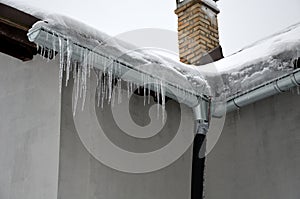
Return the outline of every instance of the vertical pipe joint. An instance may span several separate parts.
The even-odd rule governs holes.
[[[194,115],[195,121],[195,134],[199,134],[206,135],[208,131],[209,127],[210,113],[210,109],[211,105],[210,100],[202,99],[204,98],[199,98],[198,101],[199,102],[198,105],[193,108]]]

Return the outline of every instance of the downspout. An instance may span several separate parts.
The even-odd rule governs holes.
[[[193,108],[193,110],[195,122],[194,129],[195,127],[195,135],[193,145],[192,165],[191,184],[191,199],[199,199],[203,198],[203,193],[205,162],[205,154],[206,136],[208,132],[210,121],[210,117],[211,103],[209,99],[205,100],[201,99],[197,100],[199,101],[198,105]]]

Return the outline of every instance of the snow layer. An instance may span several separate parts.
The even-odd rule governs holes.
[[[41,27],[45,27],[53,32],[58,33],[68,38],[73,42],[81,45],[89,49],[97,52],[109,57],[113,60],[118,61],[135,68],[143,68],[143,71],[156,77],[172,84],[181,86],[184,89],[192,91],[188,87],[187,82],[194,82],[194,85],[199,89],[195,90],[198,94],[204,94],[208,95],[209,91],[209,87],[206,80],[197,69],[196,67],[184,64],[169,58],[152,50],[136,48],[136,47],[113,37],[111,37],[102,32],[98,31],[72,19],[62,16],[54,15],[44,20],[48,23],[38,22],[32,27],[31,31]],[[149,67],[141,67],[146,64]]]
[[[219,61],[200,67],[205,71],[209,71],[212,67],[221,75],[224,82],[225,90],[228,97],[241,93],[246,92],[269,81],[291,72],[294,69],[293,62],[296,58],[300,57],[300,22],[277,33],[259,41],[242,49],[238,52]],[[220,88],[215,88],[220,92]]]
[[[158,53],[147,50],[138,51],[134,46],[113,38],[101,32],[69,18],[40,11],[26,5],[20,5],[17,1],[5,0],[0,0],[2,2],[17,8],[42,19],[48,22],[47,27],[67,37],[74,42],[76,42],[91,49],[101,45],[101,52],[110,57],[120,59],[127,64],[136,66],[144,64],[154,64],[162,66],[159,70],[146,71],[160,78],[173,84],[182,86],[186,84],[186,80],[188,80],[196,93],[209,94],[216,96],[224,94],[229,98],[239,93],[246,92],[256,87],[290,72],[294,69],[292,63],[294,59],[300,57],[300,23],[290,27],[282,31],[251,45],[228,57],[214,63],[198,67],[184,64]],[[205,0],[215,4],[212,0]],[[36,28],[40,25],[36,23]]]

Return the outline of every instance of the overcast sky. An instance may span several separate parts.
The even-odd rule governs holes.
[[[113,36],[124,32],[140,28],[162,28],[174,31],[177,31],[177,17],[174,13],[176,6],[176,0],[18,0],[46,10],[51,10],[77,19]],[[220,40],[226,56],[253,42],[300,21],[300,0],[221,0],[218,4],[221,11],[219,16]]]

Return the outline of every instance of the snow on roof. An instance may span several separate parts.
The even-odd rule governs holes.
[[[210,71],[210,68],[215,68],[222,76],[224,82],[226,93],[230,96],[243,92],[247,92],[255,87],[293,71],[294,68],[293,63],[294,59],[300,57],[300,22],[279,32],[254,43],[242,49],[236,53],[221,60],[201,67],[206,71]]]
[[[101,49],[107,54],[116,57],[126,54],[126,56],[122,56],[123,61],[133,65],[145,63],[159,63],[162,69],[150,72],[163,76],[173,83],[182,84],[179,77],[186,79],[197,89],[197,92],[207,94],[207,89],[202,88],[206,86],[214,91],[213,95],[217,95],[226,94],[228,98],[242,92],[246,92],[256,87],[288,73],[293,71],[293,59],[300,57],[300,23],[292,26],[282,31],[253,44],[228,57],[216,62],[199,67],[187,65],[158,53],[147,50],[142,52],[134,51],[134,46],[110,37],[101,32],[69,18],[40,11],[26,5],[22,5],[16,1],[6,0],[0,0],[2,2],[47,21],[49,27],[67,36],[84,45],[89,45],[92,47],[105,44],[105,48]]]
[[[79,44],[89,49],[111,58],[111,60],[116,60],[136,69],[141,69],[146,73],[163,80],[175,86],[178,86],[185,90],[189,91],[195,94],[199,94],[210,95],[210,88],[204,76],[193,66],[184,64],[168,56],[162,51],[158,52],[153,50],[138,48],[117,38],[111,37],[104,33],[89,27],[72,19],[62,16],[54,15],[45,20],[47,23],[41,21],[36,23],[29,32],[44,27],[53,32],[63,35],[72,40],[73,43]]]

